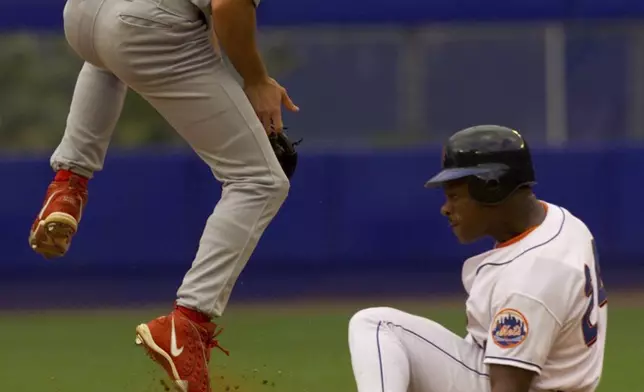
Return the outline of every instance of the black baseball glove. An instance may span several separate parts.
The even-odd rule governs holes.
[[[289,179],[293,176],[297,166],[298,157],[296,149],[296,146],[301,143],[302,139],[296,142],[292,142],[284,131],[278,133],[273,132],[269,136],[270,143],[284,172]]]

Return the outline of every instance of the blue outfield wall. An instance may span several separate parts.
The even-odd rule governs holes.
[[[245,284],[238,292],[253,295],[291,291],[298,294],[315,290],[329,294],[351,291],[350,285],[370,285],[370,292],[390,290],[429,290],[428,285],[442,284],[441,290],[460,290],[460,267],[463,259],[491,245],[490,240],[468,246],[459,246],[439,211],[443,198],[441,191],[424,189],[423,182],[439,168],[440,153],[438,149],[391,152],[303,153],[289,198],[262,239],[241,281],[260,283]],[[45,189],[52,176],[47,159],[15,160],[6,159],[0,163],[0,175],[4,180],[0,200],[2,254],[0,258],[0,288],[23,286],[31,282],[57,282],[66,291],[81,282],[90,287],[108,281],[113,283],[106,289],[115,295],[113,282],[166,280],[173,289],[189,266],[206,219],[219,197],[219,186],[203,163],[188,153],[163,154],[139,153],[128,155],[113,153],[105,169],[91,182],[89,203],[78,234],[67,257],[51,262],[44,261],[30,250],[27,241],[29,227],[41,204]],[[534,152],[539,183],[535,191],[542,199],[562,205],[584,220],[596,236],[604,273],[611,276],[629,275],[634,279],[644,266],[644,248],[641,244],[641,223],[644,219],[641,176],[644,171],[644,149],[625,149],[608,150],[539,150]],[[139,295],[126,283],[118,283],[132,295]],[[626,284],[625,280],[612,280],[617,284]]]
[[[463,259],[491,245],[489,241],[470,246],[459,246],[439,212],[443,195],[423,188],[424,181],[439,167],[439,149],[415,151],[304,153],[288,200],[265,234],[235,290],[234,298],[313,294],[430,292],[460,290],[460,267]],[[171,300],[182,275],[191,263],[204,224],[221,192],[207,167],[190,153],[110,153],[106,169],[91,183],[89,205],[69,255],[63,259],[47,262],[35,255],[27,245],[27,234],[52,175],[46,158],[0,159],[0,173],[4,180],[0,200],[0,307],[53,304],[70,306],[108,301],[117,304],[155,299]],[[644,164],[644,148],[612,148],[595,150],[567,149],[534,151],[539,181],[536,194],[551,202],[561,204],[586,221],[596,236],[608,288],[639,284],[644,274],[644,248],[639,245]],[[329,1],[310,3],[288,0],[263,0],[258,12],[261,26],[369,24],[396,24],[410,26],[417,23],[489,21],[500,22],[555,20],[578,22],[596,20],[644,18],[644,2],[637,0],[525,0],[521,2],[470,0]],[[621,121],[626,105],[620,103],[624,96],[623,69],[629,57],[624,39],[584,38],[568,38],[569,94],[571,131],[584,130],[584,136],[573,135],[579,140],[604,139],[607,120],[614,129],[628,129]],[[0,2],[0,27],[5,33],[20,30],[61,32],[64,0],[4,0]],[[433,128],[453,129],[441,122],[464,115],[450,112],[463,105],[460,95],[448,102],[449,94],[437,94]],[[495,112],[479,102],[472,106],[470,115],[479,118]],[[596,61],[581,68],[577,57],[590,47]],[[526,64],[521,72],[540,75],[540,68]],[[528,118],[540,118],[542,109],[532,103],[524,107],[538,114]],[[457,46],[454,53],[469,53],[475,48]],[[602,94],[590,94],[587,86],[599,86]],[[528,85],[542,79],[530,77]],[[587,110],[589,105],[602,110]]]
[[[434,21],[454,21],[553,20],[571,20],[616,18],[621,19],[639,18],[644,16],[644,3],[639,0],[527,0],[520,1],[502,0],[491,1],[481,0],[354,0],[349,2],[341,0],[329,0],[322,2],[305,2],[294,0],[264,0],[259,9],[259,22],[263,25],[281,26],[294,25],[360,23],[397,23],[410,24]],[[3,0],[0,4],[0,28],[7,30],[24,29],[61,30],[64,0]]]

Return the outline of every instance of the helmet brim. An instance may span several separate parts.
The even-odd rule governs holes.
[[[476,176],[489,173],[491,172],[491,169],[487,167],[470,167],[466,168],[451,168],[445,169],[440,172],[430,179],[425,183],[425,188],[433,188],[440,187],[447,182],[471,176]]]

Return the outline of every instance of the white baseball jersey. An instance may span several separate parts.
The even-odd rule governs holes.
[[[468,340],[476,343],[484,349],[484,363],[507,365],[528,369],[537,373],[533,386],[535,390],[556,391],[594,391],[602,372],[607,325],[607,300],[602,281],[592,234],[583,222],[561,207],[543,202],[548,214],[543,223],[520,236],[466,261],[463,268],[463,283],[469,297],[466,303]]]

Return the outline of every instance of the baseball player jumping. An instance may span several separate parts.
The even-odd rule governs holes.
[[[504,127],[482,125],[459,131],[449,139],[444,149],[443,170],[427,182],[427,187],[442,187],[447,199],[441,210],[461,244],[489,236],[496,240],[495,248],[465,261],[462,271],[463,284],[469,296],[466,302],[467,334],[463,339],[433,321],[394,309],[382,307],[361,310],[352,317],[349,326],[349,344],[353,369],[359,392],[591,392],[597,389],[602,372],[607,326],[607,298],[602,279],[593,235],[582,221],[563,208],[537,199],[532,190],[535,179],[531,157],[526,141],[518,132]]]
[[[174,310],[168,315],[136,327],[136,340],[167,373],[181,392],[207,392],[211,390],[208,369],[211,348],[217,347],[215,319],[224,311],[234,284],[255,248],[260,237],[280,208],[289,191],[288,167],[283,169],[267,133],[283,139],[281,105],[294,112],[299,110],[289,97],[285,89],[268,75],[256,46],[256,9],[260,0],[91,0],[67,0],[64,11],[64,28],[68,43],[85,62],[78,77],[63,138],[50,160],[56,174],[47,191],[44,204],[31,229],[29,243],[35,251],[48,258],[63,256],[68,250],[72,236],[76,233],[88,196],[87,185],[94,173],[102,169],[109,144],[129,87],[149,102],[189,144],[223,185],[222,196],[207,221],[195,258],[178,291]],[[243,80],[243,87],[235,80],[219,54],[218,46],[222,48]],[[123,225],[127,225],[129,217],[123,216]],[[169,188],[175,179],[167,178]]]

